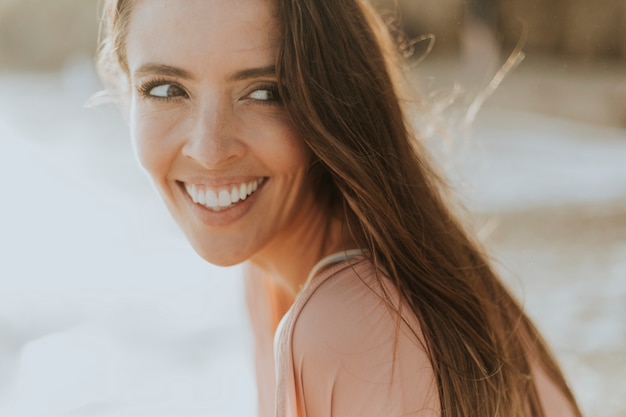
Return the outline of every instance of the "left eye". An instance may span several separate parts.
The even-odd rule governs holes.
[[[277,89],[265,88],[261,88],[263,89],[258,89],[249,94],[249,98],[254,100],[263,101],[275,102],[280,101],[280,97],[278,93]]]
[[[176,97],[184,96],[185,92],[179,87],[175,85],[171,84],[163,84],[154,87],[149,90],[149,95],[151,96],[163,98]]]

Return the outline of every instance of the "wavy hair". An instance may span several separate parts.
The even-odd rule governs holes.
[[[286,111],[317,160],[313,167],[317,180],[319,194],[345,222],[346,231],[361,248],[367,249],[374,265],[386,271],[408,306],[418,319],[437,382],[442,417],[502,416],[513,417],[532,416],[545,417],[531,369],[538,367],[557,385],[580,417],[575,400],[557,364],[537,330],[495,273],[481,247],[462,226],[446,201],[446,183],[431,166],[426,152],[411,128],[399,95],[398,54],[386,28],[370,5],[362,0],[273,0],[282,33],[276,65],[280,91]],[[98,62],[104,79],[117,83],[128,74],[124,47],[126,26],[132,6],[132,0],[105,0],[102,39]]]

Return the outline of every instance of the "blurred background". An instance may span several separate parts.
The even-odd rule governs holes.
[[[98,30],[98,0],[0,0],[0,373],[0,416],[156,416],[253,415],[256,409],[250,336],[243,301],[240,268],[218,269],[199,259],[174,225],[135,161],[125,120],[114,105],[85,108],[87,99],[102,88],[93,66]],[[392,28],[404,29],[410,77],[420,94],[415,123],[446,170],[503,275],[553,347],[587,416],[626,417],[626,92],[626,3],[622,0],[468,0],[388,0],[375,1]],[[437,40],[429,53],[429,41],[420,38],[429,33]]]

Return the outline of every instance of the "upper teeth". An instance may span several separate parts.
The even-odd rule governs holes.
[[[215,211],[219,211],[229,207],[237,202],[242,201],[255,192],[263,181],[262,178],[254,181],[216,190],[208,188],[205,186],[185,183],[185,189],[194,202],[202,205]]]

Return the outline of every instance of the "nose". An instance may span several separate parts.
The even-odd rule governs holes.
[[[246,146],[238,134],[236,118],[232,109],[227,100],[213,99],[205,99],[196,109],[191,116],[186,140],[182,148],[182,155],[194,160],[206,169],[217,169],[226,166],[241,157],[245,152]]]

